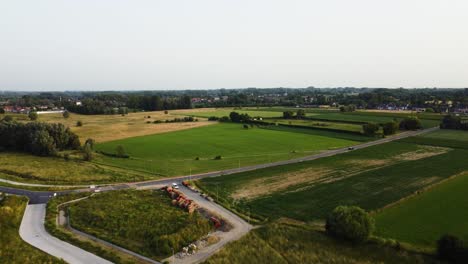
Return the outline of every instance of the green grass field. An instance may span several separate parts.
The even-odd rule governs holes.
[[[211,111],[202,111],[198,112],[195,110],[191,112],[186,113],[186,115],[198,117],[202,117],[206,118],[214,116],[217,117],[230,116],[228,115],[232,112],[237,112],[241,114],[247,114],[253,117],[271,118],[276,117],[276,118],[281,117],[282,117],[282,113],[280,112],[268,111],[259,111],[243,110],[239,110],[231,108],[225,109],[227,108],[221,108]]]
[[[197,173],[220,170],[237,167],[289,159],[312,154],[322,151],[357,144],[356,139],[366,138],[359,136],[342,136],[348,138],[340,138],[332,137],[340,133],[329,133],[320,131],[316,133],[298,133],[293,130],[284,130],[264,129],[256,127],[248,129],[244,129],[241,124],[222,123],[214,125],[163,134],[132,138],[98,144],[96,149],[109,153],[115,153],[117,145],[122,145],[130,159],[107,157],[98,158],[97,162],[125,168],[139,170],[166,175],[186,175],[190,173]],[[222,155],[222,160],[213,160],[216,155]]]
[[[287,217],[305,221],[310,221],[322,219],[338,205],[357,205],[367,210],[376,210],[407,196],[423,188],[466,170],[467,166],[468,151],[459,149],[452,150],[444,148],[428,146],[421,146],[414,144],[394,142],[304,163],[282,166],[215,178],[207,178],[199,181],[198,185],[215,197],[219,194],[219,198],[221,203],[246,215],[251,213],[261,219],[275,219],[281,217]]]
[[[226,263],[241,264],[245,263],[270,264],[304,263],[328,263],[332,264],[343,263],[350,263],[354,264],[361,263],[402,263],[414,264],[421,263],[439,263],[433,258],[409,252],[403,249],[399,250],[388,246],[370,242],[358,245],[333,239],[326,235],[321,231],[317,231],[306,225],[292,225],[281,223],[273,223],[253,230],[247,235],[239,240],[229,244],[207,260],[205,264],[217,264]]]
[[[410,198],[403,202],[392,207],[384,209],[375,216],[376,220],[377,235],[388,238],[392,238],[420,246],[435,247],[437,240],[444,234],[451,234],[456,235],[468,242],[468,173],[465,173],[438,185],[431,189],[423,193]]]
[[[311,120],[302,120],[277,119],[267,120],[274,123],[298,126],[303,126],[322,129],[329,129],[346,131],[362,133],[362,125],[356,124],[345,123],[337,122],[331,122]]]
[[[419,136],[404,139],[403,141],[413,143],[425,145],[440,146],[455,148],[468,149],[468,131],[456,130],[446,130],[442,129],[437,131]]]
[[[27,199],[23,197],[13,196],[9,196],[0,202],[0,263],[7,263],[17,264],[30,263],[46,264],[57,263],[66,263],[55,258],[33,247],[22,240],[19,235],[19,228],[27,202]]]
[[[118,168],[86,162],[75,159],[66,161],[62,158],[52,157],[40,157],[22,153],[0,152],[0,178],[20,182],[48,184],[53,185],[82,185],[102,183],[124,182],[140,180],[141,181],[155,178],[155,176],[144,172],[126,171]]]
[[[69,206],[70,220],[72,226],[77,229],[130,250],[154,259],[160,260],[171,255],[173,249],[177,252],[190,243],[197,240],[211,231],[211,224],[197,212],[190,214],[179,208],[171,205],[171,199],[161,191],[145,191],[128,190],[116,192],[110,192],[99,194]]]

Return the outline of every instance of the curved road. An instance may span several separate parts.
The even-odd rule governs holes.
[[[30,244],[48,253],[57,257],[62,258],[71,263],[111,263],[107,261],[78,248],[49,235],[44,228],[45,205],[55,192],[37,192],[6,187],[0,187],[0,192],[27,196],[30,200],[30,204],[27,208],[21,224],[20,234],[23,239]],[[293,159],[265,164],[255,165],[239,168],[200,174],[190,176],[193,179],[199,179],[207,177],[213,177],[277,166],[296,163],[318,159],[348,152],[348,148],[342,148],[323,152],[318,154]],[[153,188],[157,186],[166,185],[183,180],[188,178],[189,176],[183,176],[166,179],[104,186],[99,189],[102,191],[108,191],[132,188]],[[438,130],[439,127],[422,130],[405,132],[389,137],[353,146],[356,150],[385,143]],[[207,205],[203,202],[203,206],[210,206],[216,212],[228,217],[231,221],[235,222],[238,220],[234,214],[218,205]],[[226,243],[238,237],[235,235],[221,241],[223,242],[217,247],[205,254],[201,254],[195,262],[201,261],[207,258]],[[60,191],[56,192],[57,195],[62,195],[74,192],[82,192],[93,191],[90,189]],[[239,237],[249,230],[252,226],[248,225],[240,224],[239,232]],[[184,193],[195,200],[197,195],[193,196],[184,189]],[[193,263],[187,260],[185,263]]]

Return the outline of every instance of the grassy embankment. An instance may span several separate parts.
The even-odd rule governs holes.
[[[22,240],[19,235],[19,229],[27,202],[27,199],[23,197],[13,196],[7,196],[4,200],[0,201],[0,263],[15,263],[19,264],[28,263],[46,264],[53,263],[66,263],[33,247]]]
[[[122,145],[130,157],[129,159],[106,157],[99,158],[98,162],[124,168],[134,169],[167,175],[189,175],[189,173],[197,173],[235,168],[239,166],[245,166],[295,158],[316,153],[321,151],[353,145],[359,140],[367,140],[368,138],[357,135],[338,135],[341,133],[325,132],[321,131],[304,133],[291,129],[278,130],[274,129],[264,129],[256,127],[244,129],[241,124],[223,123],[215,125],[163,134],[132,138],[98,144],[96,149],[113,154],[118,145]],[[213,159],[219,155],[223,158],[219,160]]]
[[[406,263],[410,264],[425,263],[438,263],[436,260],[430,257],[407,251],[403,249],[397,249],[388,245],[371,242],[359,245],[333,239],[328,236],[322,231],[316,230],[310,226],[301,224],[297,224],[293,225],[281,223],[272,223],[254,230],[240,240],[231,243],[207,260],[206,264],[230,263],[235,264],[247,263],[270,264],[305,263],[390,263]]]
[[[173,250],[178,253],[182,248],[208,234],[211,229],[211,224],[197,212],[190,214],[179,208],[171,205],[171,200],[163,191],[145,191],[127,190],[116,192],[109,192],[94,196],[69,206],[70,220],[72,226],[79,230],[156,260],[160,260],[172,255]]]

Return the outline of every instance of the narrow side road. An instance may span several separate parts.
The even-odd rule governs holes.
[[[252,226],[246,222],[241,218],[228,210],[217,204],[209,201],[202,197],[197,193],[196,193],[181,185],[179,190],[188,198],[193,200],[201,207],[217,214],[232,225],[232,229],[227,232],[218,232],[218,237],[221,239],[217,243],[201,249],[199,251],[192,255],[181,258],[170,257],[165,261],[176,264],[188,264],[199,263],[207,259],[223,247],[228,243],[239,239],[246,234],[252,229]]]
[[[46,232],[44,225],[46,209],[46,204],[29,204],[26,208],[20,228],[19,232],[22,239],[33,246],[56,257],[60,258],[69,263],[78,264],[108,264],[113,263],[106,260],[70,244],[60,240],[52,236]]]

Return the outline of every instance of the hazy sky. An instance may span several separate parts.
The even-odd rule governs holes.
[[[0,0],[0,90],[50,90],[173,89],[233,88],[250,87],[335,87],[339,86],[374,87],[468,87],[468,0],[286,0],[150,0],[146,1],[134,0],[123,1],[113,0]]]

